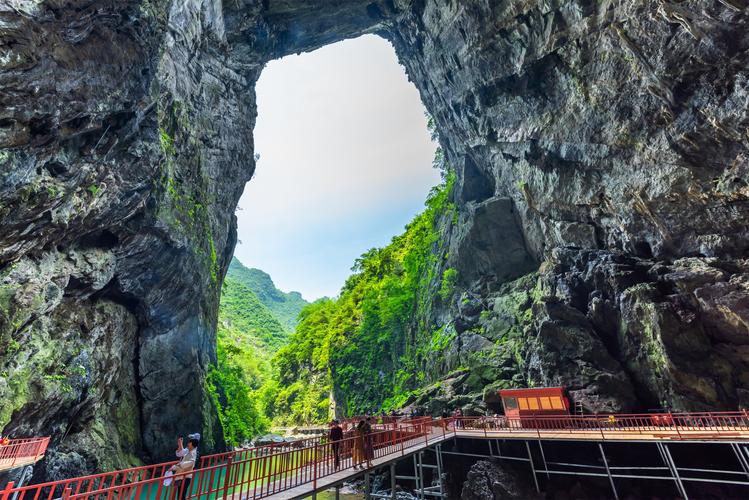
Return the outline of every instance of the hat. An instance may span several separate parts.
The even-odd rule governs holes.
[[[194,433],[188,435],[188,439],[194,439],[199,441],[201,438],[201,437],[200,433]]]

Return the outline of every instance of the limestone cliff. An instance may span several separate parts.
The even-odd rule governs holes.
[[[731,407],[745,400],[747,355],[747,268],[749,40],[746,0],[503,0],[235,0],[6,0],[0,4],[0,376],[0,426],[6,432],[53,433],[55,446],[46,471],[53,477],[58,456],[81,472],[122,465],[139,458],[157,459],[168,453],[173,436],[199,428],[206,437],[206,449],[220,447],[222,439],[202,379],[215,357],[215,325],[220,287],[236,241],[234,208],[254,169],[252,132],[256,113],[254,85],[266,61],[370,31],[390,39],[437,124],[443,146],[458,175],[458,225],[451,233],[449,266],[458,270],[458,293],[449,309],[435,312],[435,320],[456,325],[456,358],[497,345],[487,331],[512,330],[518,355],[505,357],[507,375],[570,385],[593,407],[621,408],[659,401],[678,407]],[[513,318],[502,303],[520,299],[507,283],[532,271],[544,260],[538,284],[523,283],[526,314]]]

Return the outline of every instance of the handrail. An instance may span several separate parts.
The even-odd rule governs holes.
[[[48,436],[38,438],[27,438],[10,440],[5,444],[0,444],[0,470],[8,470],[17,466],[26,465],[36,462],[43,457],[45,453],[50,440]]]
[[[362,462],[366,462],[392,454],[404,454],[408,447],[427,444],[431,438],[453,436],[475,431],[532,432],[540,437],[544,432],[596,432],[604,440],[609,432],[648,433],[671,433],[670,439],[684,440],[706,431],[716,436],[735,436],[737,431],[749,432],[749,412],[711,412],[575,415],[535,415],[515,417],[500,416],[490,417],[479,416],[436,419],[425,417],[410,419],[389,419],[374,425],[362,451],[353,432],[346,432],[342,440],[331,443],[325,435],[292,442],[276,443],[202,457],[192,473],[192,483],[186,499],[212,494],[227,496],[236,493],[261,498],[308,483],[316,484],[319,479]],[[151,498],[164,492],[163,476],[175,461],[165,463],[0,491],[0,500],[6,500],[10,494],[20,493],[16,500],[50,500],[61,495],[69,499],[126,497],[136,493],[135,498]],[[169,498],[173,498],[184,484],[168,489]],[[188,475],[177,475],[175,485]]]
[[[319,479],[334,473],[338,470],[350,468],[360,463],[369,463],[373,460],[395,452],[400,445],[411,446],[417,444],[428,434],[428,425],[399,424],[397,428],[372,432],[367,438],[349,437],[333,442],[315,442],[308,446],[296,449],[286,446],[279,446],[272,450],[261,448],[243,450],[245,457],[230,457],[225,463],[175,475],[168,498],[199,498],[215,493],[226,497],[237,494],[243,499],[251,494],[254,498],[262,498],[307,483],[315,483]],[[135,498],[160,498],[165,488],[163,477],[152,477],[145,480],[82,492],[65,489],[62,496],[63,500],[74,500],[94,498],[126,498],[135,493]],[[190,491],[183,496],[184,480],[191,475]]]

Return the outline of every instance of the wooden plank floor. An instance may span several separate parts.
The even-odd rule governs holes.
[[[35,464],[35,457],[24,457],[22,458],[12,459],[0,459],[0,471],[4,471],[19,467]]]

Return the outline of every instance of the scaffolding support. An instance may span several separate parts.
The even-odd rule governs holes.
[[[525,441],[526,448],[531,469],[533,476],[535,487],[538,493],[541,492],[538,481],[535,467],[529,443],[528,441]]]
[[[598,443],[599,450],[605,467],[615,500],[619,500],[618,492],[617,492],[614,481],[608,463],[603,447],[602,443]]]
[[[396,498],[396,467],[395,462],[394,462],[390,464],[390,476],[391,490],[391,494],[390,496],[391,500],[395,500]]]
[[[735,454],[742,469],[749,479],[749,463],[746,458],[746,457],[742,451],[741,445],[736,443],[731,443],[731,446]]]
[[[421,468],[418,463],[418,453],[413,454],[414,474],[414,480],[415,478],[417,496],[420,500],[424,500],[423,489],[423,473]]]
[[[435,453],[437,464],[438,483],[439,487],[439,491],[441,498],[445,498],[445,493],[443,487],[443,473],[442,450],[442,444],[437,444],[435,448]]]
[[[549,479],[550,478],[549,471],[547,463],[545,456],[544,449],[542,443],[542,442],[539,438],[538,443],[540,449],[542,460],[546,474],[547,479]]]
[[[658,448],[664,461],[666,464],[677,487],[679,494],[686,500],[690,499],[689,498],[686,492],[682,481],[667,445],[661,443],[657,443]]]

